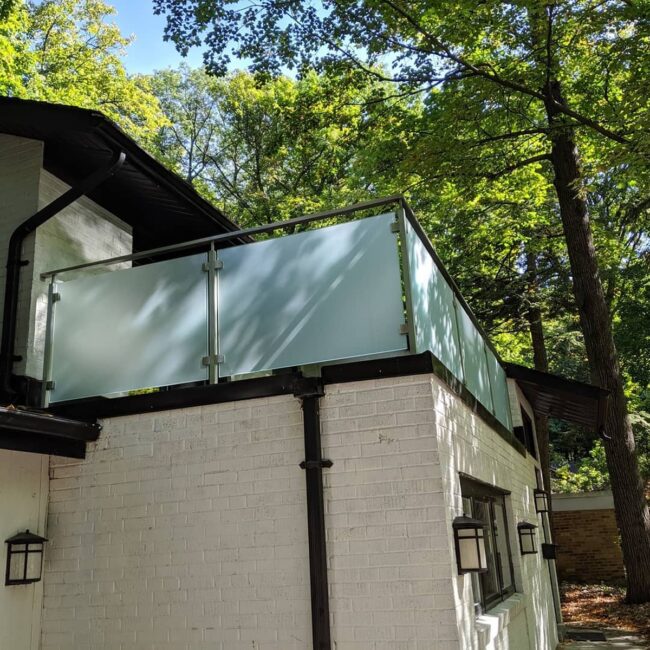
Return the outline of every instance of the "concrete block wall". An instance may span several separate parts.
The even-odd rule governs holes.
[[[87,459],[79,461],[52,458],[48,531],[51,539],[46,566],[42,650],[201,650],[290,650],[311,648],[310,598],[304,473],[298,465],[304,459],[301,403],[292,397],[278,397],[106,420],[99,442],[90,445]]]

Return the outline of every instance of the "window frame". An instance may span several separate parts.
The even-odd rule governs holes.
[[[469,501],[470,511],[464,513],[474,518],[483,519],[475,503],[483,503],[486,508],[490,522],[486,522],[486,542],[489,535],[494,558],[486,573],[472,574],[472,587],[477,615],[486,612],[503,601],[516,592],[515,577],[512,556],[512,547],[510,541],[510,534],[505,497],[510,493],[461,475],[461,490],[463,501]],[[505,540],[508,566],[510,574],[510,585],[504,585],[504,559],[499,551],[497,540],[500,532]],[[495,509],[497,503],[502,510],[504,530],[498,531]],[[486,595],[488,591],[487,584],[491,578],[498,587],[497,592]]]
[[[529,454],[536,460],[538,459],[537,443],[536,438],[536,433],[533,420],[525,409],[520,405],[522,424],[521,426],[514,427],[514,433],[517,440],[523,444]]]

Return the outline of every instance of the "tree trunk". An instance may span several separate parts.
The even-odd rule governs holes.
[[[538,300],[538,288],[537,265],[535,254],[527,250],[526,261],[528,280],[528,308],[526,313],[533,350],[534,365],[535,369],[544,372],[548,372],[548,360],[542,321],[542,316]],[[550,464],[550,444],[548,422],[548,416],[537,416],[535,421],[544,488],[550,495],[551,489]]]
[[[573,289],[578,310],[593,382],[611,391],[606,420],[604,443],[627,576],[627,601],[633,603],[650,602],[650,512],[646,502],[635,450],[635,443],[627,411],[626,400],[611,325],[611,319],[603,291],[582,183],[582,173],[573,129],[557,110],[556,103],[564,104],[559,81],[550,81],[546,90],[546,110],[551,133],[552,146],[551,157],[555,176],[554,183],[557,194],[573,279]]]

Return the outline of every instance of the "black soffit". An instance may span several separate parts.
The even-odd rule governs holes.
[[[515,364],[505,362],[504,366],[507,376],[516,380],[522,391],[538,415],[547,416],[569,421],[599,432],[604,424],[606,402],[609,391],[593,385],[567,379],[551,374],[538,371]]]
[[[43,412],[18,409],[11,407],[0,407],[0,449],[5,449],[83,458],[85,454],[85,443],[97,440],[102,427],[95,422],[84,422],[63,417],[47,412]]]
[[[142,149],[116,125],[99,112],[62,105],[0,96],[0,132],[44,142],[44,168],[71,186],[106,163],[120,150],[126,152],[126,162],[115,176],[108,179],[87,196],[132,227],[137,250],[144,250],[236,230],[237,226],[220,211],[205,200],[188,183],[165,167]]]

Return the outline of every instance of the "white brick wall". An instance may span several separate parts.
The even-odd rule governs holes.
[[[447,520],[450,549],[452,553],[451,521],[463,513],[459,472],[511,492],[506,499],[506,506],[516,590],[520,593],[476,620],[473,614],[470,577],[454,577],[454,591],[461,648],[529,648],[536,650],[553,650],[557,644],[557,634],[548,565],[541,554],[522,556],[519,551],[519,543],[516,528],[518,522],[525,520],[538,525],[537,539],[538,547],[542,543],[541,521],[535,511],[533,493],[536,486],[535,468],[539,466],[529,454],[525,458],[452,394],[443,382],[433,377],[432,388],[442,476],[449,509]]]
[[[308,650],[311,646],[310,600],[304,474],[297,465],[304,458],[302,416],[297,398],[279,397],[106,420],[101,436],[84,461],[52,460],[49,526],[50,544],[46,569],[43,650],[194,649]],[[519,454],[475,415],[436,377],[423,375],[328,386],[321,404],[323,455],[335,464],[324,472],[332,634],[336,650],[498,650],[552,650],[556,640],[546,564],[540,555],[520,557],[515,523],[523,518],[536,522],[532,497],[535,463]],[[476,620],[469,578],[457,576],[450,522],[462,511],[458,471],[507,489],[510,538],[518,594]]]
[[[444,519],[446,512],[435,431],[431,380],[427,375],[328,386],[322,404],[323,455],[334,462],[333,468],[325,470],[326,518],[331,594],[332,634],[338,650],[442,650],[459,649],[452,586],[451,558]]]
[[[328,548],[330,569],[332,628],[337,650],[470,649],[553,650],[557,642],[548,568],[540,554],[521,558],[515,524],[524,519],[538,524],[532,497],[536,464],[530,457],[524,458],[481,420],[435,376],[416,376],[328,386],[322,409],[324,455],[334,460],[334,466],[325,472]],[[470,577],[457,576],[451,521],[462,512],[459,471],[512,492],[506,503],[517,594],[478,619],[474,616]]]
[[[91,445],[85,461],[52,460],[48,535],[52,536],[46,568],[42,650],[99,650],[138,649],[285,650],[310,648],[311,636],[308,554],[304,475],[298,464],[304,459],[302,417],[299,401],[291,397],[279,397],[107,420],[98,443]]]

